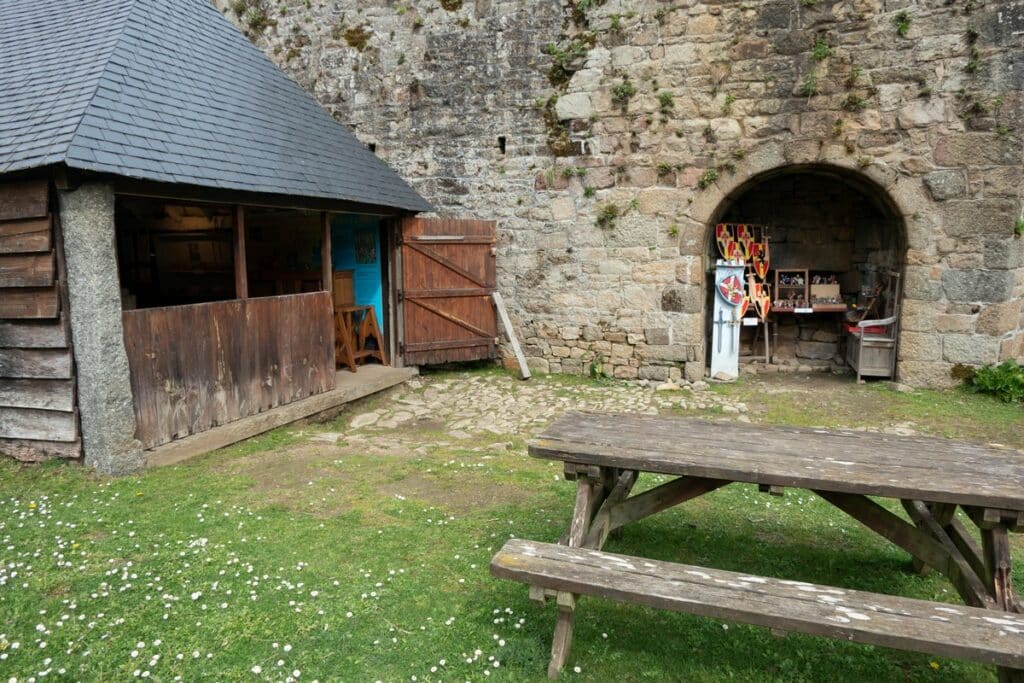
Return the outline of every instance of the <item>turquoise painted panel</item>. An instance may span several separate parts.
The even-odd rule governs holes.
[[[366,216],[343,214],[333,217],[331,226],[332,232],[332,265],[335,270],[352,270],[354,274],[354,296],[356,305],[371,305],[375,307],[376,316],[383,329],[385,324],[383,315],[382,264],[380,236],[380,219]]]

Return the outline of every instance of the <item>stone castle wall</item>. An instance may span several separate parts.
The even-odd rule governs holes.
[[[1013,238],[1024,192],[1024,0],[516,0],[291,0],[261,7],[258,0],[217,0],[262,48],[446,215],[499,220],[499,282],[535,369],[585,374],[593,368],[626,378],[696,378],[704,374],[709,222],[720,216],[731,194],[761,173],[787,166],[818,165],[865,178],[894,208],[905,227],[905,286],[899,368],[902,381],[918,384],[948,384],[950,367],[1024,357],[1024,239]]]

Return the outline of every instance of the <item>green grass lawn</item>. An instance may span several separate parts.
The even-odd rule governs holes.
[[[528,459],[522,438],[489,436],[467,449],[434,447],[427,433],[420,452],[310,442],[308,437],[326,429],[344,431],[344,418],[339,424],[283,430],[182,465],[113,481],[96,480],[78,466],[0,464],[0,679],[113,681],[140,678],[155,680],[441,681],[544,680],[555,610],[529,602],[525,586],[490,578],[489,558],[511,536],[555,541],[568,521],[574,491],[555,464]],[[994,669],[970,663],[794,635],[779,640],[766,630],[583,598],[578,616],[574,649],[564,679],[599,681],[993,681]],[[950,585],[936,574],[923,579],[910,573],[910,558],[806,492],[788,491],[784,498],[769,497],[748,486],[732,486],[626,529],[607,550],[957,603]],[[936,422],[915,413],[914,421],[939,428],[949,414],[933,406]],[[870,388],[884,404],[918,399]],[[951,393],[931,401],[968,401],[983,398]],[[1024,585],[1020,566],[1014,578]]]

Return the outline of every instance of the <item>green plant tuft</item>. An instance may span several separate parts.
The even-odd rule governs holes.
[[[1015,223],[1014,230],[1014,235],[1016,238],[1020,238],[1024,237],[1024,218],[1018,218]]]
[[[970,386],[972,390],[981,393],[991,394],[1003,401],[1009,403],[1019,403],[1024,401],[1024,367],[1012,360],[1008,360],[998,365],[989,365],[977,369],[971,382]]]
[[[818,89],[817,73],[812,70],[805,77],[802,87],[803,96],[810,97],[816,94]]]
[[[663,91],[658,93],[659,109],[663,115],[668,115],[674,109],[674,94],[668,91]]]
[[[811,57],[816,61],[823,61],[832,55],[832,49],[823,38],[820,37],[816,39],[811,51]]]
[[[718,171],[714,168],[709,168],[701,175],[698,181],[698,185],[702,190],[705,189],[715,182],[718,178]]]
[[[613,87],[612,90],[612,97],[614,101],[625,106],[630,101],[637,91],[636,87],[626,78],[620,84]]]
[[[615,227],[615,223],[621,214],[620,210],[616,204],[609,203],[600,207],[597,214],[596,223],[597,226],[604,229],[611,229]]]
[[[349,46],[361,52],[366,48],[373,34],[366,25],[361,25],[349,28],[342,33],[342,35]]]
[[[866,108],[867,104],[863,97],[854,93],[850,93],[847,97],[842,105],[844,110],[851,112],[857,112],[862,111]]]
[[[909,13],[905,11],[902,11],[898,13],[894,19],[894,23],[899,36],[904,37],[908,34],[911,23],[911,19]]]

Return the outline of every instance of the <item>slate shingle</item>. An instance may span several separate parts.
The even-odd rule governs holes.
[[[267,58],[205,0],[0,0],[0,118],[0,173],[64,162],[70,167],[163,182],[178,182],[219,188],[358,202],[415,211],[431,210],[427,202]]]

